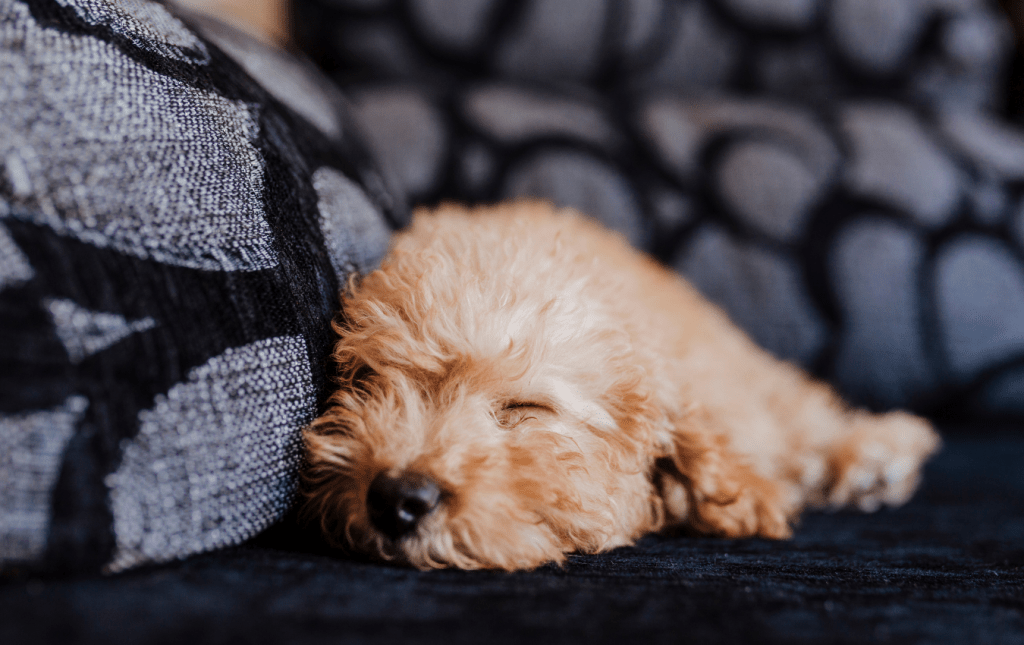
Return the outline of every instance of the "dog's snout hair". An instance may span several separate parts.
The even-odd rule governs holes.
[[[596,552],[631,543],[645,533],[680,524],[711,535],[787,537],[796,514],[806,506],[899,504],[907,499],[916,485],[920,463],[938,447],[937,437],[925,422],[908,414],[875,415],[848,409],[830,389],[761,351],[685,282],[579,214],[528,201],[474,211],[446,205],[435,213],[418,212],[410,228],[398,236],[380,269],[348,285],[334,355],[340,378],[327,412],[305,431],[308,465],[302,474],[306,513],[317,517],[327,537],[337,545],[418,566],[520,569],[562,559],[570,552]]]

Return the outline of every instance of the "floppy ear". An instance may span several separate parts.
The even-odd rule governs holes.
[[[756,536],[781,539],[791,536],[789,520],[795,514],[796,506],[778,484],[755,473],[740,456],[731,450],[725,432],[716,432],[714,419],[704,411],[694,410],[676,422],[672,434],[664,443],[655,464],[654,480],[663,504],[666,525],[688,526],[702,533],[731,538]]]

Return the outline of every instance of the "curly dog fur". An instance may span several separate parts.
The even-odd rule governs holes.
[[[901,411],[880,415],[848,408],[830,388],[761,350],[685,281],[580,214],[532,201],[471,210],[446,204],[435,212],[418,212],[410,228],[399,234],[381,268],[348,286],[335,355],[341,382],[326,413],[305,432],[308,463],[302,478],[307,512],[318,517],[326,536],[338,545],[422,568],[439,567],[521,569],[561,561],[571,552],[593,553],[632,543],[646,533],[679,526],[714,536],[786,538],[802,508],[855,506],[868,511],[905,502],[915,490],[922,462],[939,447],[937,436],[926,421]],[[420,504],[407,515],[404,502]]]

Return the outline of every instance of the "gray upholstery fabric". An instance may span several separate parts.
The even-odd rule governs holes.
[[[312,67],[208,20],[179,15],[150,0],[0,0],[0,357],[0,567],[21,562],[50,568],[116,570],[239,543],[281,518],[292,502],[301,450],[298,430],[313,418],[326,390],[331,320],[340,287],[351,273],[372,269],[384,252],[392,226],[401,219],[362,148],[340,95]]]

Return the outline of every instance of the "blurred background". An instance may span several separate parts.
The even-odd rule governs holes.
[[[476,203],[531,195],[586,211],[685,275],[765,347],[831,381],[855,402],[876,408],[909,407],[945,423],[1015,423],[1024,417],[1024,131],[1024,64],[1018,43],[1024,30],[1024,3],[1007,0],[323,0],[249,2],[184,0],[289,49],[306,54],[343,90],[397,201],[408,208],[448,199]]]

